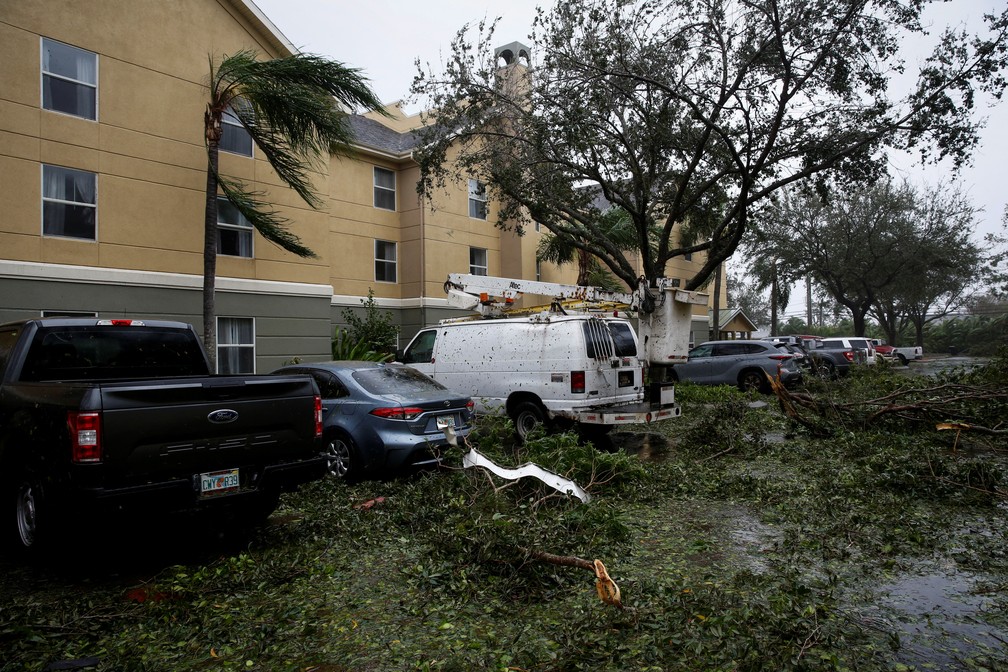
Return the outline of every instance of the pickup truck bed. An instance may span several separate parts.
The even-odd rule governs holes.
[[[197,337],[190,325],[168,322],[103,321],[61,318],[0,325],[0,488],[11,509],[6,519],[18,522],[12,538],[28,551],[54,533],[54,524],[99,519],[109,511],[170,512],[228,508],[253,518],[264,518],[276,505],[279,494],[325,474],[325,460],[320,454],[320,399],[314,382],[306,376],[211,375]]]

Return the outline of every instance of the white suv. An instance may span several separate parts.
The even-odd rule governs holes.
[[[869,365],[875,365],[877,360],[874,346],[869,339],[862,337],[831,337],[822,339],[824,349],[843,350],[853,350],[855,354],[855,363],[863,363]]]

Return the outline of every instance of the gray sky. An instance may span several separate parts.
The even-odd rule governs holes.
[[[552,0],[508,0],[493,3],[482,0],[434,0],[411,2],[398,0],[253,0],[263,12],[292,43],[303,51],[325,56],[363,70],[381,99],[390,102],[406,98],[416,70],[414,63],[417,58],[438,67],[449,52],[451,40],[463,25],[501,16],[496,32],[495,47],[518,40],[534,48],[528,38],[537,6]],[[1008,169],[1002,159],[1008,156],[1008,104],[1007,100],[994,109],[981,112],[988,117],[983,143],[975,155],[974,166],[963,173],[960,181],[976,206],[985,209],[978,219],[978,232],[988,232],[997,229],[1008,198]],[[954,0],[929,9],[935,29],[950,22],[978,25],[983,13],[1002,11],[1005,0]],[[913,161],[904,159],[894,168],[919,184],[949,180],[950,166],[922,169]],[[908,70],[912,70],[918,56],[907,56]],[[916,54],[923,55],[924,49],[917,47]]]

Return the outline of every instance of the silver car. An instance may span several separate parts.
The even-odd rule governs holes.
[[[672,368],[673,376],[676,380],[715,385],[720,384],[736,385],[743,390],[770,391],[769,377],[778,377],[787,388],[802,382],[802,373],[792,354],[779,351],[772,342],[760,340],[723,340],[706,342],[690,350],[687,362],[674,364]]]

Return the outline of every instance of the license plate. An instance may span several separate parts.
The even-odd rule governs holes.
[[[449,427],[454,428],[455,426],[455,417],[450,415],[448,416],[440,416],[436,418],[436,425],[439,430],[443,430]]]
[[[213,496],[235,491],[239,489],[239,468],[203,473],[200,474],[200,491],[203,496]]]

